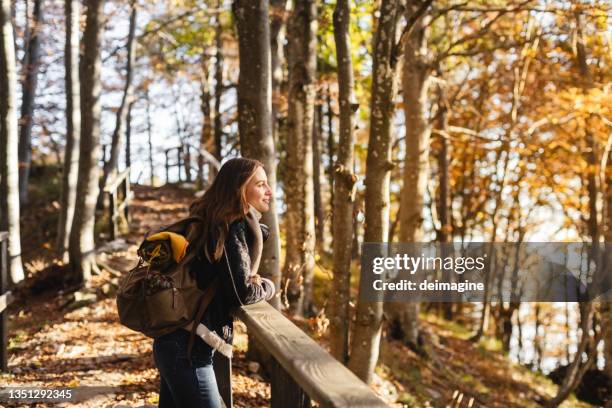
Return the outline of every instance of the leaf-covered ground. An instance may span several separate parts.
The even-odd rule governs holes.
[[[63,265],[52,265],[52,236],[48,231],[58,207],[54,201],[39,203],[40,211],[32,211],[23,220],[27,243],[25,249],[29,279],[17,289],[17,300],[10,308],[9,337],[9,372],[0,374],[0,385],[38,387],[69,387],[76,390],[77,401],[63,405],[87,407],[155,406],[158,401],[158,376],[153,361],[151,340],[120,325],[117,320],[113,286],[121,273],[133,266],[136,259],[135,250],[145,231],[167,224],[185,215],[185,210],[194,197],[192,192],[169,186],[156,189],[134,185],[136,198],[132,205],[131,231],[126,237],[127,247],[120,250],[109,248],[98,256],[102,270],[95,276],[89,289],[75,292],[76,288],[62,288]],[[535,400],[552,397],[557,388],[549,380],[511,363],[498,351],[495,342],[470,343],[469,333],[461,326],[424,314],[424,326],[431,335],[432,359],[424,360],[396,341],[384,342],[373,388],[381,397],[399,407],[444,407],[453,400],[453,393],[462,392],[463,406],[473,397],[475,406],[500,407],[516,407],[537,406]],[[238,321],[233,368],[233,390],[236,407],[269,407],[270,387],[246,358],[247,333],[244,326]],[[322,315],[317,318],[295,322],[325,346],[326,318]],[[315,296],[326,296],[329,276],[324,273],[317,273]],[[3,400],[0,405],[11,406],[50,406],[55,404],[28,404]],[[564,407],[585,407],[589,406],[570,399]],[[97,229],[103,235],[105,225],[103,219]],[[47,222],[47,227],[40,228],[42,222]],[[318,269],[325,267],[322,259]]]

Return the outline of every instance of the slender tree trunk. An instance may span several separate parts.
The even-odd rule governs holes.
[[[605,236],[606,247],[604,260],[605,264],[604,268],[608,270],[612,267],[612,251],[609,249],[612,244],[612,181],[612,152],[610,152],[606,162],[605,174],[607,174],[606,179],[606,202],[605,221],[606,225]],[[605,332],[604,337],[604,347],[605,369],[606,373],[612,373],[612,301],[602,302],[602,327]]]
[[[209,78],[210,74],[209,66],[210,62],[208,57],[204,53],[202,57],[202,74],[200,82],[201,95],[200,98],[200,107],[203,119],[202,120],[202,128],[200,138],[200,149],[210,152],[211,151],[215,151],[214,140],[213,119],[211,113],[211,97],[210,82]],[[203,173],[204,159],[201,155],[198,155],[199,176],[198,179],[198,189],[203,189],[204,187]],[[208,178],[212,178],[212,176],[209,172]]]
[[[83,37],[84,53],[79,65],[80,71],[81,93],[81,138],[79,160],[79,173],[77,185],[77,198],[73,223],[70,238],[70,261],[74,274],[75,279],[86,283],[90,280],[92,270],[95,266],[95,248],[94,235],[95,209],[99,186],[98,176],[99,172],[98,162],[100,150],[100,92],[101,88],[100,77],[101,66],[100,49],[103,23],[102,16],[104,0],[87,0],[87,10],[86,27]]]
[[[438,211],[440,223],[440,229],[437,236],[438,242],[442,243],[442,257],[447,258],[449,249],[447,244],[452,241],[452,230],[450,218],[450,207],[449,170],[449,142],[447,137],[443,135],[440,139],[441,146],[438,156],[439,188]],[[438,127],[446,136],[446,131],[448,126],[448,108],[444,89],[440,86],[439,90],[438,113]],[[445,302],[441,304],[445,320],[451,320],[453,316],[453,302]],[[442,271],[443,279],[447,282],[452,282],[455,274],[451,271]],[[441,71],[438,77],[442,77]],[[459,299],[454,300],[459,302]]]
[[[148,149],[148,154],[150,173],[150,184],[153,188],[155,186],[155,182],[154,161],[153,145],[152,140],[152,127],[150,107],[150,100],[148,88],[145,91],[146,111],[147,127]]]
[[[101,191],[109,180],[107,179],[117,173],[119,156],[123,142],[124,133],[126,132],[127,119],[130,105],[133,99],[133,68],[135,64],[135,35],[137,15],[137,6],[134,0],[132,0],[130,6],[131,10],[129,24],[129,30],[127,40],[127,52],[126,75],[122,99],[116,114],[116,120],[111,143],[110,157],[104,166],[103,175],[100,184]]]
[[[283,70],[282,66],[284,58],[284,45],[286,26],[287,0],[270,0],[270,33],[271,55],[272,91],[272,128],[274,135],[275,145],[278,141],[279,135],[279,124],[278,124],[281,99],[280,90],[283,79]]]
[[[313,157],[313,178],[314,200],[315,227],[316,241],[316,245],[317,251],[321,251],[324,246],[324,220],[325,222],[324,208],[322,196],[322,190],[323,186],[321,180],[321,161],[322,159],[320,146],[321,132],[319,109],[320,105],[315,106],[312,143]]]
[[[365,221],[364,242],[387,242],[388,235],[390,199],[389,195],[390,173],[393,167],[391,160],[392,135],[391,130],[395,98],[397,91],[397,70],[392,54],[396,39],[397,26],[400,16],[400,0],[383,0],[380,7],[378,23],[374,40],[371,101],[370,132],[367,151],[365,185]],[[349,362],[348,366],[356,375],[368,384],[372,381],[374,369],[378,360],[383,314],[383,303],[362,300],[360,296],[358,301],[356,319],[353,331]]]
[[[78,65],[79,61],[79,30],[80,2],[76,0],[65,0],[66,27],[65,60],[66,82],[66,109],[67,129],[62,182],[62,191],[60,211],[58,226],[57,249],[59,255],[65,263],[69,261],[68,252],[69,240],[75,207],[78,171],[80,136],[80,90]]]
[[[268,178],[268,182],[274,192],[276,188],[276,174],[275,151],[272,133],[270,47],[268,15],[268,0],[236,0],[233,6],[238,32],[240,59],[240,69],[238,91],[239,129],[242,156],[257,159],[263,163]],[[275,284],[276,288],[280,291],[280,242],[278,220],[275,200],[271,200],[269,212],[265,213],[262,220],[270,229],[270,236],[264,247],[260,267],[261,275],[270,278]],[[277,296],[270,303],[280,309],[280,300]]]
[[[126,133],[125,154],[125,167],[127,168],[131,167],[131,142],[132,120],[132,111],[134,102],[132,101],[129,105],[127,109],[125,135]]]
[[[18,140],[17,117],[17,81],[13,23],[12,25],[10,0],[0,0],[0,84],[0,135],[0,230],[9,232],[8,253],[9,257],[8,264],[11,281],[16,283],[24,279],[24,273],[21,259],[19,191],[18,170]]]
[[[591,301],[580,304],[581,328],[581,341],[556,396],[546,403],[548,407],[556,407],[568,397],[570,393],[574,391],[581,381],[584,374],[595,359],[599,340],[605,335],[605,329],[602,329],[598,338],[592,341],[590,333],[592,326],[594,307]],[[589,200],[589,215],[587,221],[587,227],[591,240],[591,249],[588,259],[588,266],[593,262],[599,269],[602,265],[598,248],[601,234],[600,211],[601,205],[600,196],[601,190],[596,176],[597,172],[598,162],[596,155],[598,150],[587,120],[585,128],[585,137],[588,148],[585,154],[585,160],[589,165],[589,171],[587,175],[587,188]],[[593,87],[593,80],[587,63],[586,46],[582,31],[582,20],[578,10],[575,15],[576,23],[576,63],[581,76],[583,93],[587,94],[589,89]],[[587,353],[587,361],[583,362],[583,352]]]
[[[27,31],[28,39],[27,48],[24,58],[23,71],[24,69],[24,80],[22,90],[21,113],[19,135],[19,193],[21,206],[28,202],[28,184],[31,162],[32,151],[31,150],[31,137],[33,121],[34,103],[37,87],[38,70],[40,63],[40,34],[43,22],[43,0],[35,0],[31,25]]]
[[[328,85],[326,89],[325,97],[326,101],[327,134],[327,150],[329,161],[327,169],[330,192],[330,201],[333,205],[334,199],[334,156],[336,152],[336,146],[333,125],[334,111],[333,113],[332,104],[331,93]]]
[[[286,221],[287,228],[286,257],[284,269],[285,276],[289,280],[287,298],[293,315],[301,315],[311,311],[311,294],[314,269],[314,255],[315,239],[312,154],[313,118],[314,114],[316,70],[316,3],[312,0],[296,0],[288,25],[288,33],[289,45],[288,49],[289,81],[287,153],[287,172],[292,175],[293,181],[286,184],[286,200],[287,204]]]
[[[423,242],[423,220],[424,198],[426,192],[429,163],[429,149],[430,129],[426,116],[427,96],[430,70],[424,58],[428,55],[427,48],[426,27],[420,18],[415,24],[412,33],[405,39],[404,48],[404,62],[402,76],[402,88],[406,128],[406,154],[404,162],[403,185],[400,195],[400,223],[399,238],[400,242],[415,243]],[[388,303],[385,310],[388,314],[394,326],[400,328],[398,332],[404,341],[415,350],[420,350],[418,341],[419,329],[418,317],[420,304],[416,301]],[[408,20],[419,6],[416,1],[410,1],[405,12]]]
[[[215,93],[214,108],[214,134],[215,148],[213,153],[217,160],[221,161],[222,146],[223,140],[223,125],[221,115],[221,105],[223,90],[223,41],[222,36],[223,30],[219,14],[216,18],[215,35],[216,52],[215,57]],[[217,5],[221,5],[220,0]]]
[[[349,332],[350,272],[353,238],[353,220],[354,186],[357,178],[353,172],[354,152],[354,136],[353,132],[354,122],[353,112],[356,105],[354,93],[354,78],[350,47],[349,29],[350,25],[350,0],[338,0],[333,14],[334,36],[335,40],[338,75],[340,118],[339,140],[337,148],[338,155],[334,168],[334,194],[332,227],[333,245],[333,284],[332,291],[335,295],[330,298],[330,340],[331,354],[344,364],[348,361],[349,345]]]

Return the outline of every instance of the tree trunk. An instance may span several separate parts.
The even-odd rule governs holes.
[[[70,236],[70,260],[75,280],[87,283],[91,277],[92,268],[95,268],[95,248],[94,235],[95,209],[99,186],[99,171],[98,162],[100,150],[100,92],[101,88],[100,77],[101,66],[100,49],[102,34],[102,16],[104,0],[87,0],[87,10],[86,25],[83,37],[83,57],[80,62],[81,102],[81,136],[79,160],[79,171],[74,219]]]
[[[35,0],[31,25],[27,31],[28,39],[27,48],[24,58],[23,70],[24,72],[24,80],[22,88],[22,96],[21,113],[19,135],[19,146],[18,150],[19,158],[19,193],[21,206],[28,202],[28,183],[32,157],[31,144],[34,106],[34,102],[37,86],[38,69],[40,64],[40,38],[39,33],[41,32],[43,20],[43,0]],[[27,14],[25,19],[29,20]]]
[[[287,155],[287,172],[294,180],[286,185],[286,200],[287,204],[286,221],[287,228],[286,257],[284,269],[285,276],[289,280],[287,298],[293,315],[301,315],[311,311],[311,296],[314,267],[314,255],[315,239],[312,152],[313,121],[316,86],[316,3],[312,0],[296,0],[288,25],[288,49],[289,81]]]
[[[321,136],[321,126],[320,105],[316,105],[314,115],[313,136],[312,140],[313,158],[313,178],[314,200],[315,227],[316,239],[316,247],[318,252],[322,252],[325,243],[324,241],[325,237],[324,233],[325,219],[322,189],[323,187],[321,180],[321,164],[322,158],[320,146]]]
[[[145,90],[146,112],[147,128],[148,150],[148,156],[150,175],[150,184],[153,188],[155,186],[155,182],[154,161],[153,145],[152,140],[152,127],[150,107],[150,99],[148,89]]]
[[[400,0],[383,0],[380,7],[380,13],[373,46],[373,59],[370,125],[370,132],[367,152],[365,184],[365,221],[364,242],[387,242],[388,235],[390,199],[389,195],[390,173],[393,167],[391,160],[391,130],[395,98],[397,90],[397,70],[392,56],[400,13]],[[349,367],[356,375],[368,384],[372,381],[374,369],[378,360],[383,311],[383,303],[366,301],[359,298],[352,338]]]
[[[289,4],[287,0],[270,0],[270,33],[271,55],[272,94],[272,127],[275,144],[278,142],[279,134],[279,128],[278,124],[280,104],[280,90],[283,79],[283,72],[282,65],[284,57],[284,46],[286,23],[287,5]]]
[[[272,133],[270,45],[267,0],[235,0],[233,7],[238,32],[240,61],[240,70],[238,88],[239,129],[241,152],[243,156],[256,159],[263,163],[268,178],[268,182],[274,192],[276,188],[276,174],[275,151]],[[262,222],[270,227],[270,236],[264,247],[260,269],[262,276],[270,278],[275,284],[277,291],[280,291],[280,242],[276,203],[274,199],[270,201],[270,210],[262,217]],[[270,302],[275,308],[280,308],[280,298],[276,297]]]
[[[333,244],[333,280],[332,293],[335,295],[330,298],[330,339],[331,353],[335,358],[344,363],[348,362],[349,342],[348,336],[349,332],[350,272],[353,238],[353,220],[354,186],[357,178],[353,172],[354,152],[354,114],[356,103],[354,93],[354,78],[350,47],[349,29],[350,25],[350,5],[349,0],[338,0],[333,15],[334,35],[336,47],[336,57],[338,68],[339,101],[340,115],[339,139],[337,149],[338,156],[334,168],[334,194],[332,228]]]
[[[216,16],[215,37],[216,50],[215,59],[215,93],[214,108],[214,134],[215,148],[213,153],[217,160],[221,161],[222,146],[223,140],[223,126],[220,109],[223,91],[223,46],[222,33],[223,31],[219,14]],[[220,6],[222,2],[218,1],[218,6]]]
[[[449,142],[447,136],[440,136],[440,142],[441,146],[438,156],[439,188],[438,207],[438,211],[440,223],[440,227],[437,238],[438,242],[442,243],[442,257],[445,258],[450,255],[446,252],[451,249],[447,247],[447,243],[452,242],[452,230],[450,218],[450,205],[449,172]],[[448,120],[447,116],[448,112],[448,108],[445,93],[441,86],[439,87],[438,114],[438,124],[439,130],[447,134]],[[445,319],[451,320],[453,316],[453,302],[445,302],[441,305]],[[447,282],[452,282],[455,274],[451,271],[443,271],[443,280]],[[441,71],[438,76],[442,78]],[[455,301],[460,301],[460,299],[455,299]]]
[[[200,149],[207,151],[215,151],[214,142],[213,119],[211,113],[211,95],[209,78],[210,74],[209,65],[210,61],[206,53],[203,53],[202,58],[202,74],[200,82],[200,88],[201,92],[200,99],[200,108],[202,115],[202,127],[200,137]],[[203,172],[204,158],[200,155],[198,155],[198,168],[199,166],[197,188],[200,190],[204,188]],[[209,170],[208,178],[212,180],[212,175]]]
[[[57,247],[58,255],[66,264],[68,261],[68,249],[70,233],[73,220],[76,196],[78,172],[80,134],[80,96],[78,71],[79,57],[79,30],[80,2],[76,0],[66,0],[65,5],[66,27],[65,60],[66,82],[66,117],[67,121],[66,128],[67,132],[62,181],[62,193],[58,228]]]
[[[333,125],[334,112],[333,111],[329,84],[326,89],[325,97],[326,101],[327,134],[327,151],[329,160],[328,161],[327,171],[328,175],[330,193],[330,201],[333,205],[334,199],[334,156],[336,152],[336,146]]]
[[[597,349],[599,338],[592,341],[590,333],[592,326],[594,307],[590,301],[580,304],[581,328],[581,341],[573,360],[568,369],[556,396],[546,403],[548,407],[556,407],[568,397],[575,389],[581,381],[583,376],[597,356]],[[585,155],[585,160],[589,165],[589,171],[587,175],[587,188],[589,200],[588,206],[589,212],[587,223],[587,227],[591,240],[592,245],[587,264],[594,263],[596,268],[601,268],[602,264],[600,259],[599,242],[601,234],[600,212],[601,204],[600,199],[601,187],[598,182],[597,173],[598,161],[596,156],[597,146],[586,120],[585,137],[587,144]],[[586,95],[593,86],[593,82],[587,61],[585,40],[582,31],[582,21],[579,10],[575,14],[576,22],[576,63],[581,76],[583,93]],[[583,354],[586,350],[587,360],[583,363]],[[602,337],[606,334],[604,328],[598,337]]]
[[[424,59],[428,54],[427,48],[426,27],[420,18],[415,24],[412,33],[405,39],[404,48],[404,62],[402,76],[402,89],[406,128],[406,151],[403,174],[403,185],[400,195],[400,219],[399,242],[416,243],[423,242],[423,220],[424,198],[426,192],[428,172],[430,128],[426,117],[427,103],[427,95],[429,84],[429,67]],[[416,350],[421,350],[418,343],[419,327],[418,315],[420,305],[416,300],[406,303],[396,302],[387,304],[385,311],[389,316],[392,325],[400,329],[396,333],[411,347]],[[410,1],[406,9],[406,18],[409,19],[418,7],[417,1]]]
[[[125,154],[125,168],[131,167],[131,142],[132,120],[132,111],[134,103],[132,100],[129,105],[127,109],[125,135],[126,133]]]
[[[16,283],[24,279],[24,273],[21,260],[19,192],[18,165],[17,96],[16,98],[17,81],[13,24],[11,20],[11,0],[0,0],[0,81],[1,85],[0,90],[0,210],[0,230],[9,232],[8,252],[9,258],[8,266],[12,282]]]
[[[116,120],[111,142],[110,159],[104,164],[103,176],[100,183],[101,194],[104,194],[103,189],[108,181],[109,177],[113,177],[118,171],[118,162],[121,149],[123,142],[123,136],[126,131],[126,127],[129,108],[133,99],[133,68],[135,64],[135,36],[137,13],[137,6],[134,0],[132,0],[130,7],[131,8],[127,41],[127,52],[126,75],[124,86],[124,90],[121,102],[116,114]]]

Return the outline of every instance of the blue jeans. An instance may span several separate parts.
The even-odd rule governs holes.
[[[190,363],[187,357],[187,349],[189,337],[189,332],[184,329],[180,329],[154,340],[153,347],[154,359],[160,374],[159,408],[221,408],[221,401],[213,368],[212,361],[213,350],[196,335]]]

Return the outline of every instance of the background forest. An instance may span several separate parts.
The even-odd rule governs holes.
[[[262,161],[277,199],[263,220],[274,232],[264,251],[260,273],[274,280],[280,294],[273,303],[390,404],[443,406],[457,399],[456,389],[473,399],[475,406],[583,406],[612,404],[612,308],[605,302],[561,303],[492,302],[443,304],[367,302],[358,296],[360,245],[365,242],[612,242],[612,25],[612,6],[608,1],[500,0],[483,1],[411,0],[212,0],[0,0],[0,231],[8,231],[8,281],[0,288],[15,293],[8,324],[9,350],[7,384],[67,384],[65,377],[41,377],[36,371],[51,364],[42,345],[57,342],[34,334],[84,319],[83,308],[106,307],[112,317],[117,277],[134,263],[134,249],[145,232],[182,217],[190,202],[206,188],[223,160],[240,155]],[[151,384],[130,388],[130,396],[116,397],[130,403],[155,403],[155,375],[146,344],[129,364],[146,364],[140,375]],[[126,174],[133,185],[129,213],[116,210],[121,197],[111,194]],[[58,316],[54,324],[33,317],[47,307]],[[594,262],[612,266],[612,252],[596,253]],[[265,400],[237,400],[237,406],[266,406]],[[40,362],[29,371],[18,367],[32,359]],[[72,355],[100,356],[96,348]],[[129,262],[113,264],[110,253]],[[73,384],[84,382],[77,368]],[[120,365],[109,359],[108,372]]]

